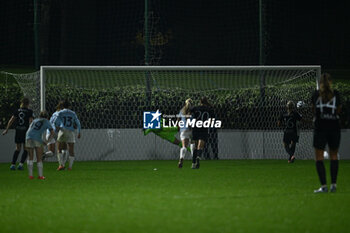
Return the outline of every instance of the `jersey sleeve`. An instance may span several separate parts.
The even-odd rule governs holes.
[[[80,133],[81,129],[81,125],[79,120],[76,114],[74,112],[74,117],[75,119],[74,120],[77,127],[78,133]]]
[[[34,115],[33,110],[30,109],[29,112],[29,118],[34,118]]]
[[[14,112],[13,110],[13,116],[17,118],[18,116],[18,109],[17,108]]]
[[[340,94],[337,90],[334,90],[334,94],[336,98],[336,105],[337,107],[342,105],[342,98]]]

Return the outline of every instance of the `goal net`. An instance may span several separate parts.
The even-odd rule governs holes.
[[[212,158],[217,154],[220,159],[288,159],[282,143],[284,129],[277,127],[277,121],[281,113],[286,112],[286,103],[290,100],[301,106],[297,110],[305,120],[299,125],[300,137],[295,154],[298,159],[313,159],[312,134],[312,115],[310,103],[312,91],[316,89],[320,72],[320,66],[170,66],[111,66],[107,67],[95,66],[77,67],[67,66],[42,66],[40,73],[40,90],[32,83],[25,89],[26,77],[15,76],[27,93],[31,93],[34,101],[41,100],[41,108],[52,114],[59,100],[67,98],[72,102],[72,108],[77,114],[82,124],[82,138],[76,142],[77,160],[127,160],[162,159],[178,159],[179,153],[178,146],[160,137],[152,130],[144,130],[144,112],[159,110],[163,118],[176,116],[184,104],[186,99],[191,98],[197,105],[202,96],[206,96],[213,107],[216,119],[222,120],[222,127],[217,130],[211,130],[204,156]],[[31,75],[38,81],[38,73]]]

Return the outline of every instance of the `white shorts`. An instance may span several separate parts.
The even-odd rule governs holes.
[[[45,138],[47,142],[47,145],[54,144],[56,143],[57,135],[58,134],[54,134],[54,136],[49,140],[48,141],[50,134],[51,133],[47,133]]]
[[[192,135],[192,131],[190,130],[183,130],[185,131],[181,131],[180,134],[180,139],[183,140],[187,139],[191,139]]]
[[[58,133],[57,140],[59,142],[71,143],[75,143],[75,133],[76,132],[65,129],[61,128]]]
[[[43,143],[35,140],[29,139],[27,139],[25,145],[27,148],[31,148],[42,147],[43,145]]]

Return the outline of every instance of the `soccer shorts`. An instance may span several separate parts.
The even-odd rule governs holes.
[[[340,144],[341,134],[340,130],[314,130],[313,141],[313,146],[317,149],[324,150],[327,144],[330,149],[335,150],[339,148]]]
[[[202,140],[206,142],[207,142],[209,135],[207,128],[206,130],[197,130],[193,129],[192,132],[192,139],[196,141],[198,140]]]
[[[51,133],[47,133],[45,137],[46,141],[47,141],[47,145],[54,144],[55,144],[57,137],[57,136],[55,133],[54,136],[49,140],[48,141],[50,134]]]
[[[180,133],[180,139],[183,140],[187,139],[191,139],[192,134],[191,130],[187,130],[189,129],[182,131]]]
[[[28,148],[32,148],[41,147],[43,146],[43,143],[35,140],[29,139],[27,139],[26,142],[25,146]]]
[[[21,143],[25,143],[26,141],[26,131],[28,130],[24,130],[16,129],[15,132],[15,143],[17,144]]]
[[[61,128],[58,133],[57,140],[58,142],[71,143],[75,143],[75,135],[74,131],[72,131],[65,129]]]
[[[285,131],[283,137],[283,142],[287,144],[290,144],[293,140],[293,142],[297,143],[299,139],[299,137],[296,132],[292,131]]]

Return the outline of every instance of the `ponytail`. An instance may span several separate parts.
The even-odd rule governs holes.
[[[185,115],[189,115],[190,113],[190,108],[192,107],[193,103],[192,99],[187,99],[185,102],[185,104],[183,108],[181,109],[181,113]]]
[[[330,85],[331,78],[330,74],[326,73],[325,73],[321,75],[320,84],[320,88],[319,93],[322,99],[322,101],[327,102],[333,98],[334,94],[333,90]]]

